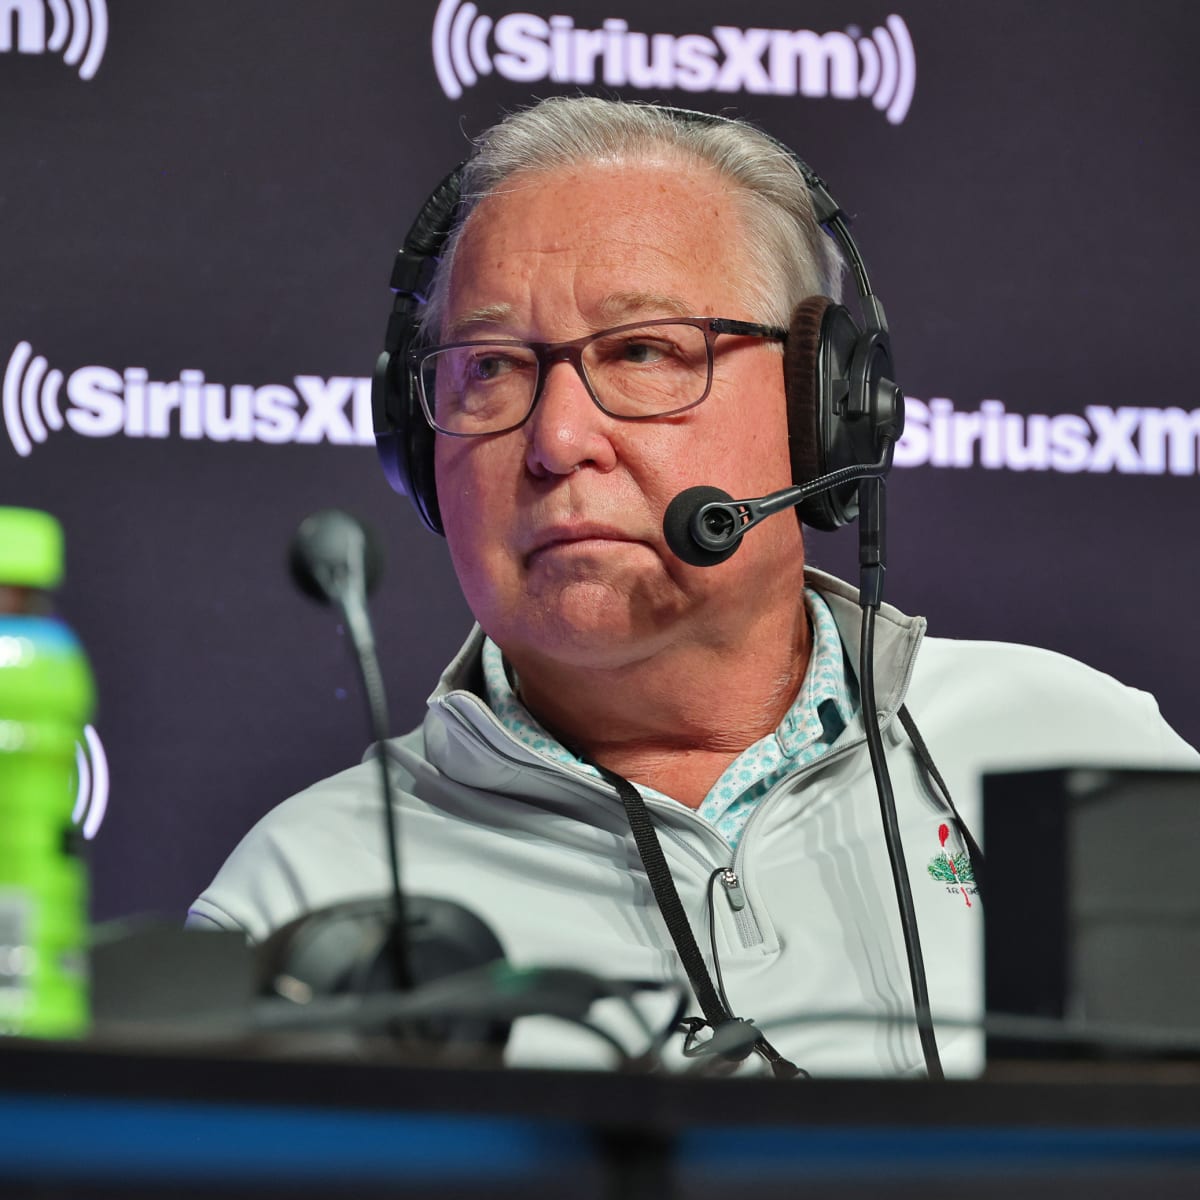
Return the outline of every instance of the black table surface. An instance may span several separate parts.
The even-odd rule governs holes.
[[[714,1079],[432,1065],[400,1061],[385,1049],[353,1057],[330,1042],[298,1037],[232,1045],[184,1045],[160,1035],[68,1043],[0,1038],[0,1188],[6,1199],[165,1195],[188,1197],[356,1196],[636,1198],[833,1195],[845,1200],[967,1188],[973,1196],[1059,1197],[1067,1184],[1090,1196],[1200,1195],[1200,1064],[1011,1064],[980,1079],[955,1081]]]

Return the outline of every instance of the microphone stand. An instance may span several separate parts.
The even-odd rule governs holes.
[[[413,982],[408,943],[408,922],[400,874],[398,843],[399,838],[395,796],[388,765],[385,743],[389,735],[388,711],[382,674],[375,648],[373,632],[365,600],[365,589],[346,588],[338,590],[333,599],[350,640],[363,685],[374,742],[379,749],[376,757],[379,764],[385,821],[394,927],[388,940],[388,952],[392,960],[397,989],[411,991]]]

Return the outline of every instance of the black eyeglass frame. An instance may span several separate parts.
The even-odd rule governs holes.
[[[700,405],[710,393],[714,374],[715,339],[722,335],[760,338],[783,342],[787,340],[787,330],[779,327],[721,317],[668,317],[628,323],[587,334],[575,339],[553,343],[524,341],[516,339],[473,339],[411,349],[408,356],[423,414],[429,426],[438,433],[453,437],[470,438],[499,436],[519,428],[527,422],[540,399],[548,368],[556,362],[565,361],[572,365],[596,407],[614,419],[629,421],[645,421],[678,415]],[[704,389],[699,398],[676,409],[639,415],[630,415],[613,412],[604,405],[597,395],[583,365],[582,353],[590,343],[603,337],[636,329],[662,325],[688,325],[704,331],[707,355],[707,377]],[[537,375],[528,409],[520,420],[504,428],[478,433],[468,433],[444,429],[433,419],[431,400],[426,393],[422,362],[436,354],[469,346],[522,347],[533,352],[537,368]]]

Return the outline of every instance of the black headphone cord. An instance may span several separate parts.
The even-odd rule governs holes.
[[[638,851],[655,899],[706,1021],[713,1030],[712,1049],[691,1051],[690,1056],[698,1057],[707,1052],[731,1062],[740,1062],[752,1052],[757,1053],[769,1063],[776,1078],[793,1078],[808,1075],[781,1055],[751,1021],[734,1016],[727,1003],[714,985],[679,897],[657,834],[643,799],[633,784],[611,769],[589,760],[602,777],[614,787],[625,809]],[[689,1043],[701,1025],[692,1019]]]
[[[707,898],[709,925],[710,944],[716,984],[720,997],[727,1010],[732,1011],[732,1006],[729,1001],[725,988],[716,938],[716,922],[714,896],[714,890],[717,879],[724,875],[728,868],[718,867],[710,875],[708,883]]]
[[[899,720],[915,750],[923,769],[935,785],[966,847],[973,871],[975,887],[980,898],[986,903],[985,886],[985,860],[983,852],[965,821],[959,813],[946,783],[938,770],[909,710],[903,704],[898,711]]]
[[[860,687],[862,698],[862,718],[879,800],[885,838],[899,909],[914,1002],[915,1017],[928,1077],[934,1081],[944,1078],[933,1028],[927,983],[913,899],[903,849],[893,791],[885,759],[875,700],[873,669],[873,653],[875,605],[863,604],[860,652]]]

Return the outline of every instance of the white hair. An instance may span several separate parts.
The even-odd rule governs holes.
[[[478,204],[519,173],[543,173],[582,163],[602,164],[661,161],[664,150],[709,165],[736,187],[735,201],[741,209],[743,246],[747,260],[742,293],[759,320],[786,327],[798,302],[817,293],[838,299],[843,264],[834,242],[817,224],[807,184],[793,155],[770,137],[745,122],[722,119],[692,120],[666,108],[586,97],[553,97],[507,117],[478,138],[475,153],[462,168],[460,206],[422,317],[422,327],[435,339],[442,326],[455,253],[465,223]]]

